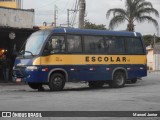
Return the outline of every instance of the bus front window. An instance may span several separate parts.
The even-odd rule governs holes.
[[[50,32],[48,31],[39,31],[34,33],[28,38],[25,48],[24,56],[33,55],[38,55],[40,52],[44,43]]]

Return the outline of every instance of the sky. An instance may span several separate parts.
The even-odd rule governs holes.
[[[48,22],[46,23],[51,24],[53,21],[54,23],[54,7],[56,4],[57,8],[57,25],[59,26],[63,24],[64,24],[64,27],[67,23],[67,9],[74,9],[76,0],[23,0],[23,9],[35,9],[35,25],[43,25],[43,22]],[[93,23],[98,24],[105,24],[107,29],[108,27],[111,16],[108,20],[106,17],[106,13],[109,9],[114,8],[124,8],[125,6],[124,4],[125,0],[86,0],[86,12],[85,19],[88,20]],[[142,24],[136,23],[135,24],[135,31],[138,32],[142,33],[144,35],[148,34],[152,35],[154,34],[158,35],[158,34],[153,24],[151,23],[146,22]],[[150,1],[153,5],[153,7],[159,11],[160,14],[160,0],[147,0],[145,1]],[[126,29],[127,23],[124,23],[115,28],[115,30],[124,30]],[[76,18],[75,22],[74,27],[77,27],[78,25],[78,12]],[[70,12],[70,21],[72,21],[73,17],[73,12]],[[159,23],[159,27],[160,25],[160,18],[155,18],[157,17],[153,16]]]

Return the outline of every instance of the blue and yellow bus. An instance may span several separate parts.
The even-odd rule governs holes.
[[[106,82],[111,87],[118,88],[123,87],[128,80],[134,83],[136,82],[138,78],[144,77],[147,75],[146,56],[146,52],[144,44],[142,38],[141,34],[136,32],[117,31],[97,30],[78,29],[70,28],[55,28],[53,29],[41,30],[34,33],[28,38],[24,48],[20,56],[16,57],[15,64],[13,70],[17,81],[23,81],[27,82],[30,87],[34,89],[39,89],[42,85],[47,84],[52,91],[62,90],[64,86],[66,81],[84,81],[88,82],[89,87],[93,88],[97,88],[102,87]]]

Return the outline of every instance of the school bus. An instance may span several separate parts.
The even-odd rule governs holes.
[[[94,88],[101,88],[106,82],[111,87],[115,88],[119,88],[123,87],[128,79],[133,83],[136,83],[137,79],[143,77],[147,76],[146,54],[146,50],[143,42],[141,34],[136,32],[118,31],[96,30],[81,29],[69,28],[53,28],[55,29],[50,29],[38,31],[34,33],[28,38],[24,48],[20,55],[16,58],[15,63],[13,70],[14,75],[17,81],[26,81],[31,88],[37,89],[43,86],[41,85],[47,84],[51,91],[58,91],[63,89],[66,82],[69,81],[83,81],[88,82],[89,87]]]

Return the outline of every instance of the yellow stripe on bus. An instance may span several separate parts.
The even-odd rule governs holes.
[[[54,55],[44,56],[40,57],[34,60],[33,65],[85,65],[89,64],[90,65],[94,64],[98,65],[103,64],[146,64],[146,55],[60,55],[56,54],[58,55]]]

